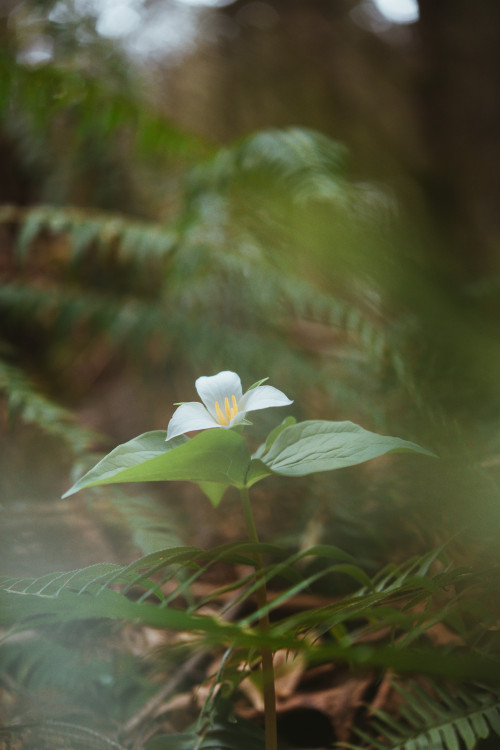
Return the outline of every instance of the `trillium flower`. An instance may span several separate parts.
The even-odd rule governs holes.
[[[227,429],[246,422],[245,418],[246,412],[272,407],[285,406],[293,403],[285,394],[272,386],[262,385],[262,380],[243,394],[240,377],[236,373],[229,371],[223,371],[211,377],[202,376],[196,380],[195,387],[203,403],[195,402],[183,403],[175,411],[168,425],[167,432],[167,441],[179,435],[192,431],[214,428],[222,428]]]

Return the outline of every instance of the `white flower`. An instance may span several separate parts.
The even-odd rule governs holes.
[[[214,428],[223,428],[227,429],[245,421],[245,414],[250,411],[271,407],[284,406],[293,403],[279,390],[271,386],[258,384],[250,389],[243,395],[240,377],[236,373],[229,371],[223,371],[211,377],[202,376],[195,381],[196,389],[203,403],[195,402],[183,403],[175,411],[168,425],[166,441],[190,431]]]

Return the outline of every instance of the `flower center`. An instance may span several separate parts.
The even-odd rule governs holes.
[[[231,420],[239,411],[235,396],[233,394],[231,398],[232,404],[230,407],[229,398],[227,397],[225,398],[224,407],[224,413],[221,409],[218,402],[215,402],[215,408],[218,420],[220,424],[224,426],[228,426]]]

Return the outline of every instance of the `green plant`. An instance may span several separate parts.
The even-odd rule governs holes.
[[[298,127],[257,133],[219,148],[181,131],[145,100],[117,49],[99,39],[89,18],[85,45],[47,17],[52,3],[36,4],[37,25],[30,24],[31,3],[9,19],[10,32],[2,49],[0,93],[1,141],[28,190],[1,208],[2,282],[0,289],[0,389],[4,405],[2,447],[16,446],[30,469],[38,455],[56,476],[50,491],[55,497],[71,463],[73,478],[82,477],[110,445],[129,439],[130,429],[74,414],[104,382],[109,394],[127,377],[152,394],[150,405],[130,410],[139,429],[165,428],[167,413],[163,404],[186,396],[184,383],[208,368],[236,367],[249,382],[264,371],[296,398],[298,419],[311,418],[308,429],[352,418],[378,432],[404,435],[435,448],[442,458],[424,472],[420,461],[394,460],[389,471],[343,471],[292,482],[294,440],[307,423],[286,421],[275,431],[265,413],[256,422],[252,448],[237,434],[180,440],[171,451],[157,430],[114,454],[121,462],[131,446],[138,462],[126,470],[145,479],[150,468],[184,480],[211,444],[239,455],[240,463],[212,465],[200,485],[215,504],[231,481],[242,491],[248,526],[252,529],[246,484],[265,478],[276,491],[271,500],[289,520],[294,491],[297,521],[274,545],[239,542],[209,551],[186,545],[157,487],[88,489],[87,498],[112,507],[145,557],[129,565],[99,565],[27,578],[3,577],[0,616],[5,627],[0,653],[7,692],[36,702],[46,688],[63,712],[50,720],[24,720],[0,731],[14,741],[53,745],[65,738],[78,747],[117,747],[141,740],[159,677],[201,655],[224,652],[214,688],[195,726],[153,739],[150,747],[262,747],[260,729],[232,716],[233,698],[244,678],[255,680],[261,651],[298,650],[310,665],[332,660],[359,668],[398,672],[404,702],[437,720],[395,720],[386,710],[365,742],[436,748],[436,721],[444,750],[456,750],[454,742],[474,743],[496,726],[498,588],[495,568],[498,521],[498,397],[495,283],[447,284],[442,267],[416,242],[411,222],[398,221],[396,200],[388,190],[351,178],[346,148],[320,133]],[[124,645],[101,672],[88,642],[107,652],[110,647],[101,624],[112,622],[110,640],[119,644],[123,622],[192,636],[190,645],[173,640],[152,658],[130,658]],[[24,36],[37,29],[54,40],[54,59],[38,67],[22,62]],[[282,608],[310,588],[337,600],[283,615]],[[461,641],[461,646],[432,647],[427,635],[440,622]],[[402,681],[406,673],[432,675],[436,685],[423,694]],[[217,581],[218,564],[246,569],[240,580]],[[347,427],[343,433],[322,438],[350,440],[366,434]],[[116,730],[96,728],[105,713],[113,718]],[[22,444],[25,435],[38,437],[35,448]],[[451,687],[449,710],[440,693]],[[467,530],[442,549],[457,528]],[[207,617],[202,607],[215,607],[218,615]],[[212,575],[202,594],[196,586]],[[318,461],[309,468],[333,468]],[[276,528],[261,528],[269,539]],[[266,604],[263,589],[274,589]]]
[[[492,729],[496,735],[500,735],[500,697],[497,689],[476,685],[460,688],[448,685],[442,686],[432,681],[426,690],[414,680],[406,687],[401,684],[393,683],[395,691],[405,701],[400,710],[401,717],[396,718],[380,710],[374,711],[370,734],[357,730],[357,735],[378,750],[414,750],[419,747],[432,748],[436,750],[456,750],[464,744],[468,750],[473,750],[477,745],[478,740],[488,738]],[[348,744],[350,750],[362,750],[358,745]]]
[[[148,433],[116,449],[77,482],[67,495],[86,487],[119,482],[178,480],[196,481],[216,506],[228,487],[233,486],[239,490],[251,548],[255,573],[254,591],[257,599],[259,631],[253,635],[227,625],[222,626],[211,618],[200,617],[170,609],[159,584],[150,579],[152,572],[158,573],[165,565],[165,556],[172,562],[172,554],[161,553],[160,561],[137,579],[134,565],[123,571],[112,566],[97,566],[87,572],[77,571],[69,575],[49,576],[26,586],[18,581],[7,581],[4,591],[14,595],[31,593],[61,602],[60,592],[76,589],[86,615],[95,614],[94,604],[87,605],[88,596],[98,595],[95,601],[102,616],[123,617],[125,603],[115,601],[115,593],[107,587],[110,582],[129,582],[131,586],[147,581],[146,591],[159,600],[167,627],[184,628],[205,633],[213,637],[233,638],[233,647],[259,643],[262,662],[262,686],[265,708],[266,750],[276,750],[277,742],[273,665],[273,652],[277,647],[296,648],[297,632],[291,641],[287,630],[280,633],[285,642],[274,642],[270,621],[265,577],[287,570],[288,565],[265,568],[251,508],[249,488],[269,475],[299,476],[356,464],[383,454],[397,451],[433,454],[408,441],[376,435],[350,423],[312,421],[296,424],[290,418],[272,432],[252,458],[246,440],[234,430],[245,423],[247,411],[290,403],[282,393],[260,381],[242,397],[239,377],[230,372],[222,372],[215,376],[197,380],[197,386],[204,404],[181,404],[171,421],[166,440],[163,433]],[[176,563],[195,563],[200,553],[174,549],[173,558]],[[160,625],[155,606],[144,605],[144,614],[151,624]],[[351,563],[334,567],[363,580]],[[188,439],[181,433],[202,427],[209,428],[194,438]],[[38,614],[51,612],[37,607]],[[73,605],[70,618],[76,617]],[[219,404],[225,404],[225,416]],[[369,653],[362,658],[370,661]]]

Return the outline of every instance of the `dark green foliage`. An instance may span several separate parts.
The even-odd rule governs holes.
[[[232,750],[236,747],[242,750],[260,750],[263,746],[263,732],[250,722],[240,719],[230,723],[216,723],[208,727],[201,733],[188,733],[158,736],[146,744],[146,750]]]
[[[273,628],[266,640],[276,648],[302,649],[312,661],[334,657],[354,664],[375,665],[413,671],[418,663],[420,671],[451,676],[490,677],[497,672],[494,664],[478,652],[476,656],[450,653],[434,654],[424,648],[410,649],[411,642],[438,621],[450,622],[455,627],[460,619],[460,598],[450,598],[438,608],[431,606],[445,588],[457,584],[466,585],[472,574],[458,569],[428,577],[427,572],[435,554],[414,560],[395,570],[389,570],[371,582],[350,556],[335,548],[318,547],[288,557],[278,548],[248,543],[234,543],[209,551],[187,547],[174,548],[151,554],[125,567],[108,564],[98,564],[73,572],[49,574],[37,579],[4,578],[0,582],[1,619],[4,624],[24,621],[29,626],[29,617],[36,614],[40,622],[69,621],[98,617],[139,621],[151,626],[197,633],[202,641],[243,647],[258,646],[263,636],[248,628],[258,619],[259,611],[235,624],[229,624],[198,614],[198,610],[225,590],[235,591],[234,604],[251,597],[257,586],[250,576],[235,582],[228,588],[214,589],[208,597],[191,602],[190,587],[216,563],[227,563],[253,566],[253,556],[257,550],[272,557],[263,572],[268,585],[277,579],[289,579],[292,583],[266,607],[266,611],[276,610],[301,591],[308,589],[319,580],[334,573],[369,585],[335,603],[283,618]],[[389,625],[398,636],[399,646],[374,648],[360,645],[359,638],[369,630],[376,631]],[[320,632],[337,634],[338,642],[313,644],[303,636]],[[307,560],[324,560],[328,563],[310,574],[300,574],[300,564]],[[168,596],[164,596],[160,587],[168,582],[172,583],[180,571],[186,571]],[[188,605],[181,610],[170,605],[181,597]],[[418,615],[418,605],[427,604]]]
[[[75,750],[124,750],[123,746],[109,737],[99,732],[77,724],[50,720],[43,721],[29,721],[6,727],[0,728],[0,739],[4,739],[15,747],[15,743],[22,742],[25,750],[52,750],[61,743],[71,743],[71,747]]]
[[[18,416],[27,424],[38,426],[49,434],[65,442],[76,455],[86,453],[99,436],[95,433],[78,425],[72,413],[41,394],[20,369],[0,359],[0,390],[7,395],[7,405],[11,417]]]
[[[357,734],[377,750],[416,750],[420,748],[427,750],[458,750],[462,747],[472,750],[476,747],[478,740],[487,738],[492,732],[500,737],[500,696],[499,691],[477,686],[459,688],[449,685],[440,685],[431,681],[427,690],[416,682],[412,682],[405,688],[402,684],[394,683],[394,688],[404,701],[399,710],[400,718],[396,718],[380,710],[374,711],[370,734],[356,730]],[[360,746],[349,744],[350,750],[361,750]]]
[[[301,651],[311,664],[331,659],[357,666],[433,675],[429,692],[416,683],[395,685],[404,702],[398,719],[378,710],[369,736],[359,729],[357,734],[378,749],[412,750],[416,747],[450,750],[457,749],[460,736],[472,750],[474,738],[486,736],[500,727],[496,658],[477,648],[465,654],[461,648],[432,649],[425,645],[425,632],[439,621],[445,623],[467,640],[468,605],[461,595],[449,592],[472,589],[477,576],[464,569],[442,568],[445,559],[440,551],[383,571],[371,581],[350,557],[336,548],[318,547],[291,556],[270,545],[235,543],[209,551],[184,546],[153,553],[125,567],[101,564],[68,573],[49,574],[38,579],[2,579],[0,601],[3,624],[17,623],[17,630],[58,626],[54,640],[41,649],[35,634],[26,648],[6,640],[0,650],[4,670],[31,690],[45,686],[65,688],[70,696],[84,695],[85,704],[92,707],[92,694],[101,691],[99,710],[111,699],[110,685],[127,692],[122,678],[117,682],[116,667],[78,654],[93,642],[89,635],[64,656],[63,622],[72,623],[73,630],[90,619],[127,621],[157,627],[190,632],[192,646],[230,645],[231,649],[253,650],[266,641],[271,647]],[[269,585],[278,580],[283,590],[269,603],[267,610],[277,612],[297,594],[333,574],[350,578],[355,587],[353,593],[329,605],[279,618],[266,637],[253,627],[259,612],[230,624],[198,613],[225,591],[233,591],[231,606],[251,598],[256,588],[251,575],[200,598],[190,595],[190,587],[221,562],[251,566],[256,550],[266,555],[265,579]],[[246,724],[206,723],[203,730],[156,738],[151,747],[192,748],[202,739],[207,748],[234,741],[239,732],[247,733]],[[224,670],[224,685],[242,678],[236,663],[234,676],[229,661]],[[389,624],[392,635],[381,640],[366,639],[367,635],[386,631]],[[303,563],[326,561],[326,565],[311,573]],[[445,676],[462,680],[461,687],[436,680]],[[490,684],[481,688],[463,681],[485,678]],[[75,669],[75,661],[84,658],[85,669]],[[255,730],[248,733],[249,749],[255,739]],[[133,671],[126,671],[131,688]],[[103,672],[109,671],[110,679],[102,681]],[[359,581],[366,582],[366,586],[356,590]],[[168,597],[159,588],[168,586]],[[70,686],[77,673],[78,682]],[[119,706],[124,701],[115,695]]]

